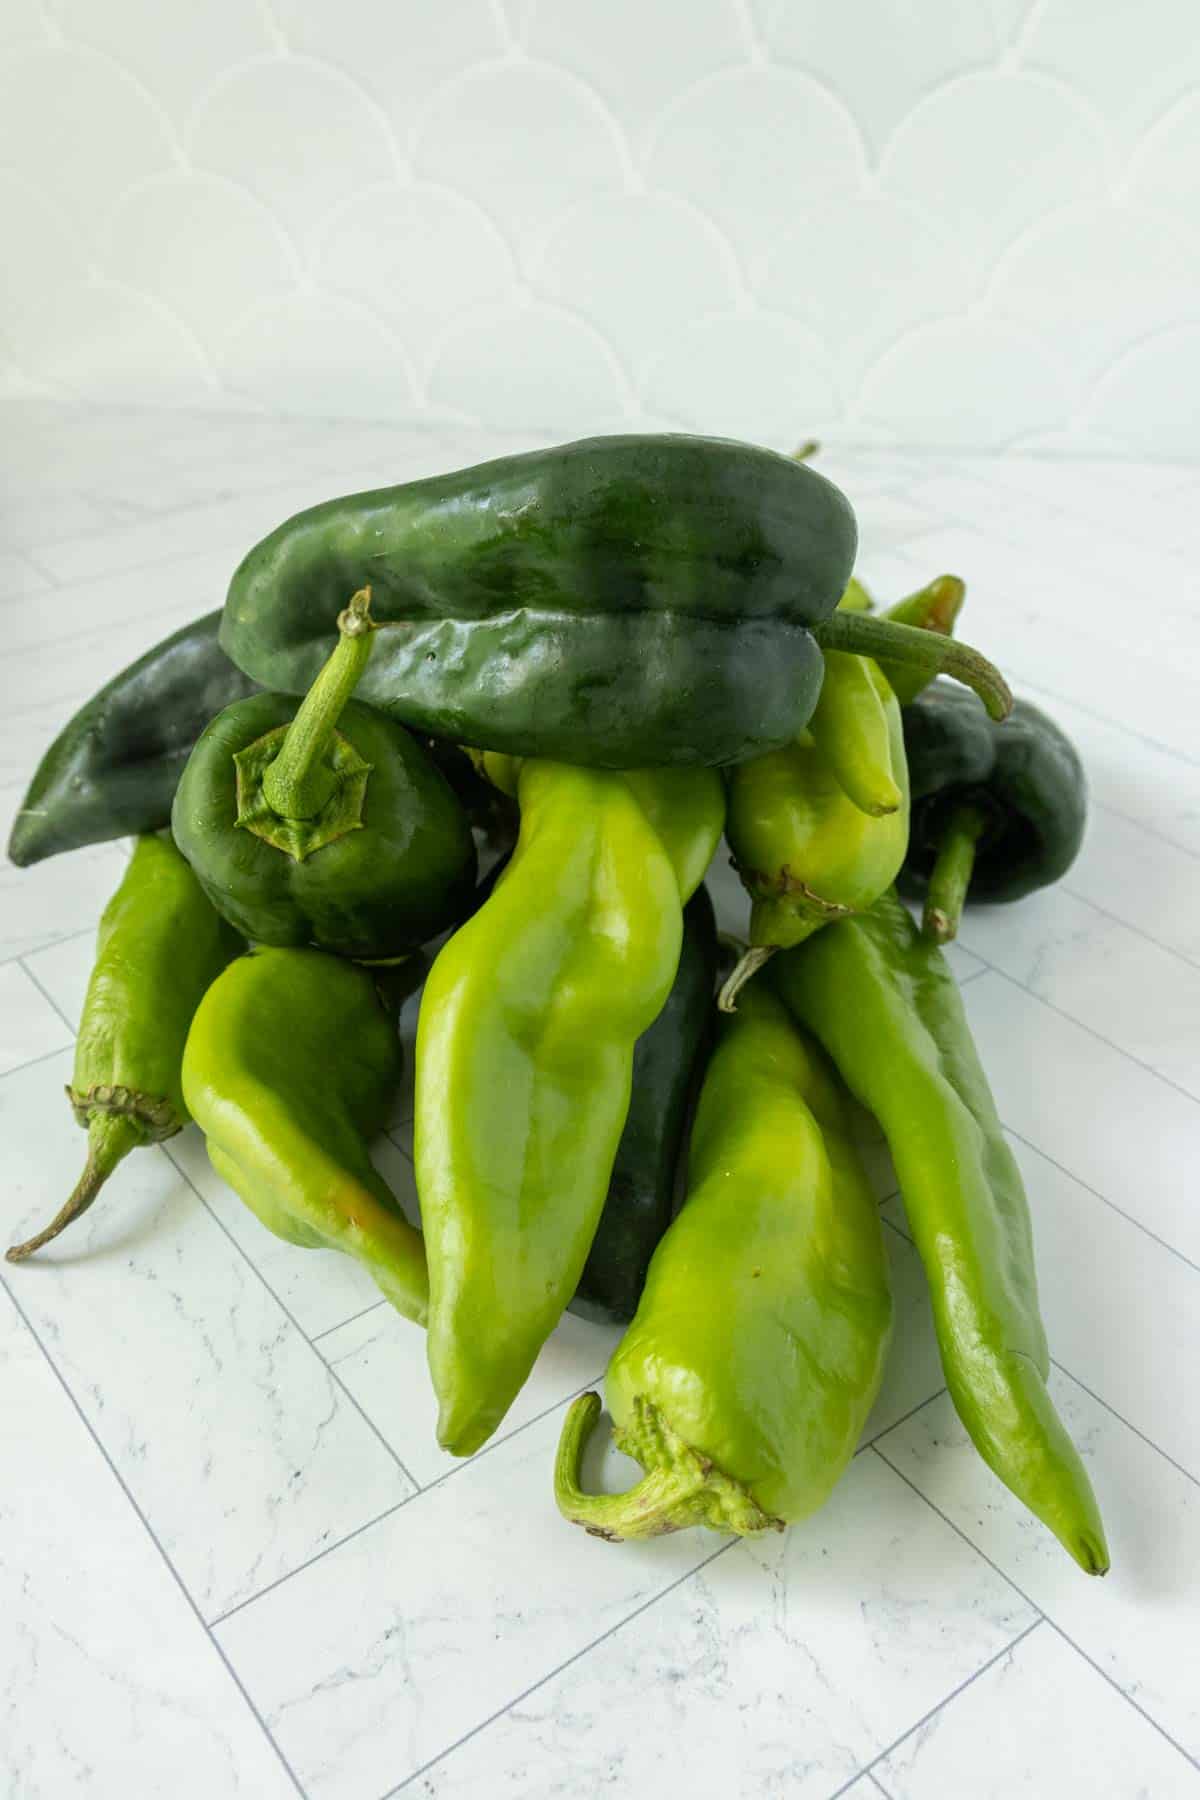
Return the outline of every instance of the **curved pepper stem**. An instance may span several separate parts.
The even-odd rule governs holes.
[[[945,674],[967,686],[978,695],[992,719],[1004,720],[1012,710],[1013,696],[1000,672],[980,652],[950,637],[859,612],[836,611],[811,630],[821,647],[856,654]]]
[[[966,586],[958,576],[939,575],[924,587],[886,610],[882,616],[886,620],[947,636],[951,635],[965,599]],[[879,664],[902,707],[910,704],[935,677],[938,671],[883,659]]]
[[[743,987],[770,959],[780,946],[774,945],[762,945],[745,948],[733,970],[720,989],[718,996],[718,1007],[721,1012],[731,1014],[737,1011],[737,999]]]
[[[554,1480],[555,1502],[564,1517],[594,1535],[613,1542],[644,1539],[700,1525],[742,1536],[783,1528],[783,1521],[766,1514],[745,1489],[687,1443],[672,1429],[655,1406],[644,1397],[635,1397],[631,1428],[617,1434],[617,1445],[651,1466],[642,1480],[620,1495],[588,1494],[581,1486],[581,1457],[601,1412],[600,1397],[592,1391],[575,1399],[567,1414],[556,1455]]]
[[[956,809],[950,817],[929,882],[923,914],[922,927],[924,935],[941,944],[955,939],[974,867],[978,841],[986,826],[986,816],[978,806],[965,805]]]
[[[88,1126],[88,1152],[84,1172],[67,1202],[45,1228],[25,1242],[11,1247],[6,1254],[6,1261],[16,1263],[25,1260],[54,1239],[90,1207],[117,1166],[129,1152],[146,1142],[147,1133],[137,1120],[124,1113],[95,1112]]]
[[[354,595],[338,619],[339,642],[309,690],[286,733],[281,750],[262,775],[262,791],[269,806],[280,818],[304,820],[316,818],[337,788],[338,778],[327,757],[341,714],[366,668],[376,627],[370,617],[371,588],[365,587]]]

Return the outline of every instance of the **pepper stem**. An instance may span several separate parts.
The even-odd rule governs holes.
[[[355,594],[338,618],[339,642],[314,681],[286,732],[281,750],[262,776],[262,791],[269,806],[281,819],[314,819],[330,799],[339,781],[327,758],[340,716],[358,683],[369,658],[376,627],[370,617],[371,588],[366,587]]]
[[[746,949],[721,988],[718,997],[718,1007],[721,1012],[731,1014],[736,1012],[738,995],[746,984],[770,959],[780,946],[774,945],[762,945]]]
[[[1004,720],[1012,710],[1012,694],[1000,672],[978,651],[952,638],[860,612],[838,610],[811,630],[821,647],[927,669],[933,674],[943,673],[973,689],[993,719]]]
[[[923,933],[939,943],[947,943],[955,938],[973,871],[978,841],[986,825],[985,815],[979,807],[963,804],[952,813],[941,843],[928,886],[922,922]]]
[[[925,913],[921,919],[921,932],[940,943],[949,943],[957,934],[968,887],[972,886],[972,872],[975,867],[975,849],[988,821],[980,806],[956,806],[945,829],[925,898]]]
[[[84,1171],[70,1198],[46,1227],[24,1243],[12,1246],[6,1253],[6,1260],[11,1263],[23,1261],[54,1239],[92,1205],[104,1184],[120,1162],[129,1152],[146,1141],[146,1132],[137,1120],[126,1114],[96,1111],[88,1124],[88,1152]]]
[[[791,452],[791,459],[800,463],[807,462],[820,453],[821,447],[820,441],[814,438],[810,438],[803,441],[796,449]]]
[[[705,1489],[706,1475],[698,1459],[691,1468],[655,1467],[623,1495],[587,1494],[580,1485],[582,1455],[601,1413],[600,1395],[592,1391],[577,1398],[567,1413],[556,1456],[554,1476],[555,1501],[565,1519],[582,1526],[589,1534],[615,1542],[661,1535],[697,1521],[688,1515],[688,1504]]]

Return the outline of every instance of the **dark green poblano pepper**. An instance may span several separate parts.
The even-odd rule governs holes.
[[[369,662],[374,635],[367,589],[355,595],[338,619],[339,641],[299,709],[283,694],[259,693],[224,710],[205,730],[190,757],[176,792],[172,817],[175,838],[218,910],[251,941],[281,947],[311,944],[355,958],[377,959],[406,954],[459,919],[470,903],[477,861],[467,817],[445,779],[405,728],[351,699]]]
[[[902,721],[912,789],[910,843],[900,880],[903,891],[925,896],[924,931],[942,943],[955,937],[964,903],[1014,901],[1061,878],[1079,853],[1086,821],[1086,778],[1077,752],[1063,731],[1032,703],[1019,699],[1000,730],[971,693],[938,680],[903,710]]]

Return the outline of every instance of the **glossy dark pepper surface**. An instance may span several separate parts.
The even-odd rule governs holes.
[[[630,1104],[615,1159],[603,1210],[570,1311],[605,1324],[627,1322],[634,1315],[654,1250],[669,1225],[674,1208],[676,1175],[690,1094],[707,1054],[713,1023],[713,993],[718,957],[715,917],[707,889],[701,886],[684,909],[682,946],[674,982],[662,1011],[634,1047]]]
[[[186,760],[203,729],[220,709],[254,692],[257,684],[242,673],[223,651],[217,638],[222,614],[214,611],[173,633],[110,680],[71,719],[44,754],[14,820],[8,846],[9,859],[21,867],[85,845],[160,830],[170,822],[173,797]]]
[[[1018,699],[1008,720],[996,725],[972,693],[939,679],[902,712],[911,788],[910,844],[901,879],[905,891],[922,893],[930,880],[952,814],[964,805],[979,809],[983,829],[976,845],[967,901],[1013,901],[1059,879],[1071,865],[1081,845],[1086,821],[1086,779],[1077,751],[1058,726],[1029,701]]]
[[[399,486],[332,500],[288,520],[250,552],[232,578],[221,641],[240,667],[265,685],[292,694],[308,688],[326,651],[329,622],[353,591],[368,583],[382,631],[360,697],[423,731],[488,748],[606,767],[735,762],[790,740],[808,719],[821,685],[821,655],[808,629],[832,613],[849,577],[857,542],[853,513],[841,493],[821,476],[774,452],[717,439],[667,435],[597,437]]]

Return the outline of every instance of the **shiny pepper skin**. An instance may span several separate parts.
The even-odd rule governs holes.
[[[575,1291],[600,1217],[629,1104],[633,1048],[668,998],[680,956],[683,902],[701,879],[721,832],[724,810],[720,778],[709,770],[646,772],[636,777],[527,760],[515,772],[521,827],[516,850],[490,898],[441,950],[425,986],[418,1027],[414,1152],[430,1278],[429,1363],[439,1406],[438,1441],[458,1455],[471,1454],[491,1435],[530,1372],[537,1353]],[[663,813],[663,837],[650,820],[655,809]]]

